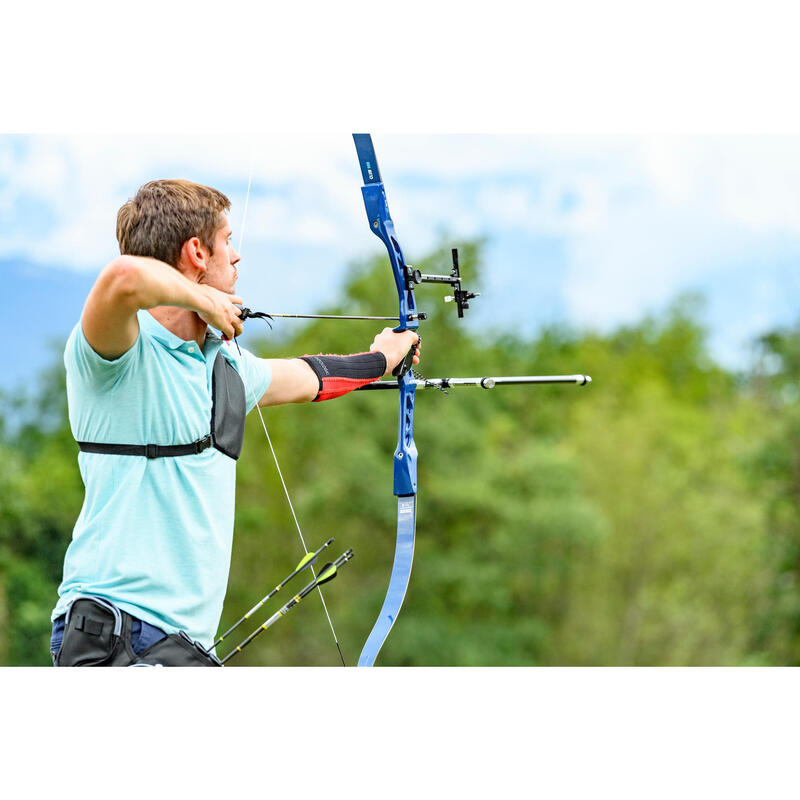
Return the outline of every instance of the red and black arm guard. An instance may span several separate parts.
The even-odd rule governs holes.
[[[301,357],[311,368],[319,379],[319,391],[313,402],[323,401],[341,396],[362,386],[380,379],[385,374],[387,365],[385,356],[380,352],[370,352],[345,356],[335,355],[318,355]]]

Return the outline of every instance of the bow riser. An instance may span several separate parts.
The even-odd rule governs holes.
[[[394,484],[393,492],[398,498],[417,494],[417,457],[418,453],[413,436],[414,410],[415,404],[416,382],[409,373],[399,381],[399,415],[398,442],[394,457]]]

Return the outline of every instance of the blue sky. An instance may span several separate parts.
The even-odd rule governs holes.
[[[715,357],[729,367],[746,365],[751,338],[774,326],[796,321],[800,292],[800,136],[650,136],[460,135],[374,135],[374,141],[398,235],[410,264],[441,240],[442,231],[454,238],[485,236],[488,243],[481,297],[469,323],[477,333],[484,325],[533,332],[543,323],[560,322],[603,331],[665,307],[680,291],[701,291],[707,298],[706,318]],[[231,197],[234,241],[239,242],[247,184],[252,170],[252,182],[243,238],[240,292],[250,307],[288,313],[310,311],[336,295],[351,260],[381,252],[382,244],[368,232],[360,192],[360,174],[350,134],[327,132],[323,135],[197,136],[0,136],[0,263],[6,287],[1,307],[8,326],[0,388],[12,387],[52,360],[53,347],[78,320],[82,302],[97,272],[117,253],[114,231],[116,209],[147,179],[181,176],[215,186]],[[376,311],[393,313],[393,302]]]

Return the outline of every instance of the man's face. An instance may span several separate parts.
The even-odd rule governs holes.
[[[204,282],[224,292],[234,293],[236,281],[238,277],[238,271],[235,265],[239,262],[240,256],[235,250],[230,241],[232,230],[226,217],[221,227],[217,230],[214,240],[213,254],[209,255],[207,262],[207,270]]]

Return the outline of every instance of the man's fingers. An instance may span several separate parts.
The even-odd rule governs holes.
[[[234,316],[230,323],[233,334],[235,336],[241,335],[243,328],[243,320],[238,316]]]

